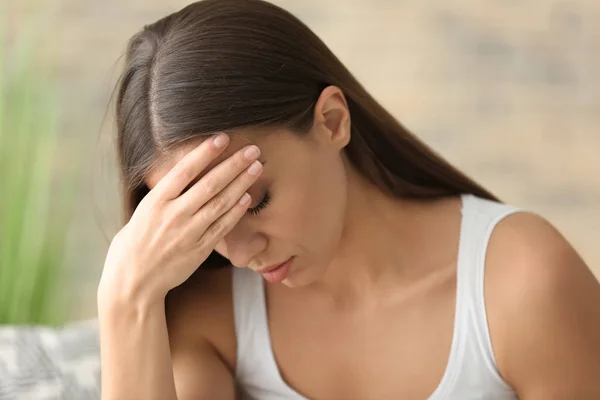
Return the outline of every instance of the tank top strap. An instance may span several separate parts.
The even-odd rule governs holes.
[[[492,346],[485,303],[485,262],[488,245],[493,232],[498,223],[506,217],[521,210],[516,207],[485,199],[466,193],[462,198],[462,220],[457,271],[456,315],[455,319],[456,349],[450,356],[456,359],[448,361],[453,371],[447,371],[449,376],[453,377],[446,388],[446,396],[440,398],[458,399],[463,398],[477,398],[478,393],[485,398],[496,399],[514,399],[514,392],[502,378],[497,368]]]
[[[262,276],[247,268],[233,268],[232,281],[234,320],[237,344],[237,353],[235,377],[237,383],[244,388],[246,398],[259,399],[272,399],[292,392],[281,379],[272,351],[268,322],[264,281]]]
[[[466,316],[474,322],[472,332],[481,346],[482,357],[489,369],[497,374],[496,363],[492,348],[485,303],[485,269],[487,250],[492,234],[498,223],[508,216],[521,210],[516,207],[476,197],[472,195],[466,195],[464,199],[466,208],[465,241],[468,250],[464,252],[465,256],[458,275],[459,285],[461,289],[457,295],[464,298]]]

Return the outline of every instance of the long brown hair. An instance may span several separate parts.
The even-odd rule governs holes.
[[[306,133],[312,127],[314,106],[322,90],[330,85],[338,86],[345,95],[351,115],[351,139],[345,151],[353,166],[382,190],[394,196],[428,199],[469,193],[492,200],[497,198],[447,162],[405,128],[371,96],[321,40],[303,23],[285,10],[263,0],[202,0],[145,27],[130,39],[125,55],[125,68],[116,88],[116,111],[118,160],[121,178],[124,219],[128,221],[140,201],[148,192],[143,178],[164,153],[188,141],[200,139],[216,132],[245,127],[285,127],[298,134]],[[214,253],[205,264],[209,266],[224,266],[228,261]]]

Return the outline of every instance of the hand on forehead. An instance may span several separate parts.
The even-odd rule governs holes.
[[[212,135],[199,141],[195,141],[184,144],[164,156],[164,158],[149,175],[147,178],[147,183],[150,189],[151,189],[187,154],[200,145],[205,140],[211,140],[217,135]],[[258,145],[254,139],[248,135],[236,133],[234,134],[228,134],[229,140],[229,144],[222,154],[210,163],[197,177],[194,182],[201,178],[209,171],[241,149],[252,144]],[[258,159],[263,162],[262,156]],[[261,151],[260,146],[258,146]]]

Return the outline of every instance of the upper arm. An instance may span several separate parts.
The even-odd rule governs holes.
[[[520,399],[585,399],[600,398],[600,285],[588,267],[562,235],[544,219],[529,213],[519,213],[508,217],[498,225],[488,248],[486,285],[489,296],[487,300],[490,329],[498,366],[501,374],[516,390]]]
[[[207,342],[188,343],[175,341],[175,343],[171,346],[174,378],[178,400],[235,400],[234,380],[231,373],[214,348]]]
[[[236,395],[233,375],[235,356],[235,332],[233,326],[233,315],[231,296],[231,283],[229,271],[213,271],[200,271],[193,275],[191,279],[170,293],[167,302],[167,311],[169,338],[175,383],[178,400],[234,400]]]

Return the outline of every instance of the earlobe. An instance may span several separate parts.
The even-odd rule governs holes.
[[[343,92],[337,86],[327,86],[321,93],[314,109],[314,119],[315,125],[322,127],[327,136],[328,141],[340,149],[344,148],[348,143],[350,139],[350,115],[348,106]]]

